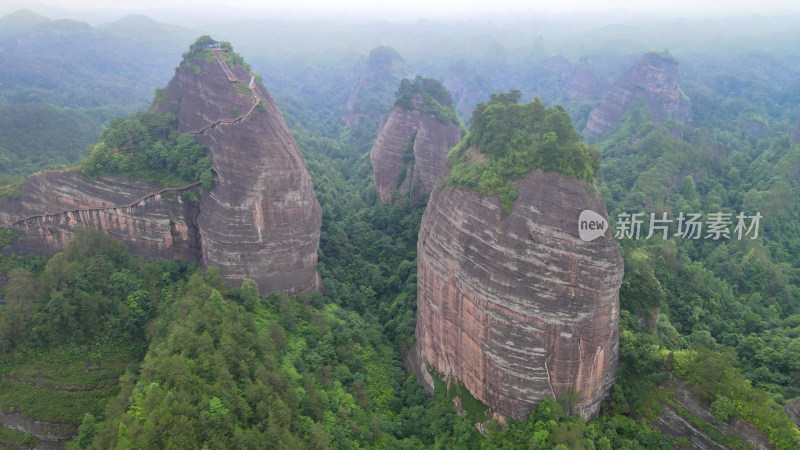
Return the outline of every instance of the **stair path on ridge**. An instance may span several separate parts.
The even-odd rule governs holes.
[[[116,209],[130,208],[144,201],[149,198],[167,191],[182,191],[193,187],[203,183],[198,181],[184,185],[173,187],[165,187],[147,194],[131,202],[120,205],[113,205],[102,207],[79,208],[50,213],[35,214],[15,221],[7,224],[1,224],[0,229],[8,228],[33,219],[51,217],[68,213],[72,213],[88,211],[105,211]],[[222,124],[233,124],[241,121],[251,116],[255,109],[262,100],[254,87],[255,76],[251,74],[251,81],[246,84],[250,87],[254,100],[252,106],[245,114],[233,119],[220,119],[196,131],[190,131],[189,134],[197,135],[205,132],[215,126]],[[221,68],[231,82],[244,82],[237,78],[224,61],[219,54],[219,49],[210,49]]]
[[[213,48],[215,49],[210,49],[221,67],[228,77],[229,81],[234,82],[239,81],[232,72],[224,61],[219,54],[219,49]]]
[[[116,209],[130,208],[152,197],[168,191],[183,191],[202,184],[201,180],[180,186],[166,187],[153,191],[131,202],[125,204],[100,207],[78,208],[51,213],[45,213],[32,215],[7,224],[0,225],[0,229],[8,228],[33,219],[51,217],[68,213],[72,213],[88,211],[106,211]]]
[[[257,92],[254,88],[254,84],[255,76],[251,74],[251,79],[248,85],[253,95],[253,103],[250,108],[245,114],[233,119],[221,119],[211,123],[200,129],[195,131],[191,131],[188,133],[195,135],[201,134],[218,125],[223,124],[233,124],[241,121],[251,116],[253,112],[258,105],[260,101],[264,101],[259,96]],[[219,49],[211,49],[218,63],[227,76],[229,81],[234,83],[239,82],[245,84],[244,82],[236,77],[219,54]]]

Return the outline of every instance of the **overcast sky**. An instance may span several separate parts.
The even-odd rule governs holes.
[[[104,0],[0,0],[0,16],[22,8],[27,8],[53,18],[79,17],[89,21],[93,17],[109,20],[133,13],[145,13],[161,20],[175,23],[184,22],[188,17],[207,18],[277,16],[338,16],[364,18],[399,19],[480,17],[490,15],[550,13],[554,14],[577,13],[658,13],[670,15],[705,16],[796,13],[800,11],[800,0],[546,0],[350,0],[219,0],[126,0],[112,3]],[[82,13],[78,15],[70,15],[69,10]]]

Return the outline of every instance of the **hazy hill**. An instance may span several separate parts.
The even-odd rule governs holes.
[[[193,40],[196,36],[196,32],[182,27],[158,22],[144,15],[129,15],[117,21],[97,25],[97,29],[118,38],[125,39],[144,45],[151,51],[173,53],[180,49],[180,45]]]
[[[50,19],[26,9],[23,9],[0,18],[0,37],[2,37],[19,33],[44,23],[50,22]]]
[[[264,179],[310,182],[322,209],[319,249],[313,257],[325,290],[308,296],[260,298],[255,281],[230,290],[219,273],[168,261],[154,265],[128,257],[128,251],[98,234],[79,234],[66,251],[48,261],[0,254],[0,344],[0,410],[53,425],[79,448],[217,447],[222,448],[529,448],[800,448],[800,430],[785,412],[800,403],[800,137],[800,57],[796,16],[698,19],[556,16],[416,22],[301,19],[258,19],[216,24],[200,31],[234,43],[264,81],[291,130],[279,126],[277,135],[301,150],[310,179],[285,170]],[[487,310],[482,304],[472,308],[456,291],[504,292],[531,287],[529,274],[569,274],[585,265],[570,257],[569,267],[537,262],[528,272],[514,256],[517,244],[501,252],[488,227],[442,202],[467,192],[471,202],[509,224],[509,237],[538,240],[540,217],[558,218],[574,232],[575,218],[558,198],[568,192],[603,196],[610,226],[620,231],[625,214],[643,213],[640,239],[616,238],[625,268],[613,324],[600,329],[619,333],[619,371],[599,417],[589,422],[570,416],[584,387],[559,391],[559,377],[547,380],[555,399],[543,398],[522,421],[492,422],[468,385],[435,380],[432,398],[403,365],[414,341],[419,292],[453,292],[441,317]],[[137,107],[170,77],[177,57],[163,63],[182,30],[134,16],[96,27],[73,21],[45,21],[22,12],[5,19],[14,34],[0,34],[0,148],[0,164],[21,173],[52,160],[85,128],[77,120],[99,124],[113,113]],[[473,186],[485,195],[459,187],[434,190],[428,211],[438,210],[440,230],[474,229],[474,236],[461,241],[474,256],[447,251],[460,241],[438,237],[444,257],[426,259],[495,269],[469,286],[449,277],[430,283],[419,247],[438,243],[420,231],[427,200],[414,197],[387,205],[379,202],[366,152],[374,144],[379,115],[391,109],[400,66],[448,85],[463,119],[478,113],[469,125],[500,159],[483,164],[478,155],[454,152],[459,186]],[[599,170],[596,184],[578,192],[547,181],[526,190],[518,168],[535,163],[557,168],[585,145],[554,145],[571,131],[570,121],[555,104],[572,98],[566,109],[580,130],[614,83],[647,52],[669,50],[679,63],[681,89],[650,89],[657,96],[689,98],[692,121],[665,120],[652,114],[645,98],[626,107],[594,145],[603,158],[573,161]],[[552,112],[554,132],[522,134],[510,130],[516,119],[490,103],[491,97],[527,101],[537,95]],[[563,364],[563,349],[515,345],[538,328],[483,336],[473,348],[531,349],[520,360],[505,359],[504,370],[548,352]],[[269,172],[232,152],[219,183],[246,182]],[[266,197],[234,207],[239,214],[277,215],[297,211],[290,203]],[[35,447],[37,438],[0,426],[0,446]],[[219,218],[238,222],[222,240],[255,247],[242,233],[258,230],[222,211]],[[761,218],[759,234],[736,239],[737,214]],[[731,219],[730,238],[713,239],[707,227],[714,217]],[[219,76],[220,89],[202,86],[197,92],[224,92],[244,98],[247,89]],[[577,337],[579,346],[592,347],[595,333],[552,329],[554,336]],[[695,240],[678,218],[700,214],[704,234]],[[647,237],[650,225],[665,212],[671,220],[667,233]],[[214,106],[182,105],[179,110],[200,120]],[[571,296],[561,296],[548,304],[567,319]],[[167,147],[151,147],[149,153],[186,167]],[[209,201],[179,194],[161,200],[186,205]],[[172,217],[159,221],[168,237],[182,230]],[[624,89],[630,93],[647,90],[647,75]],[[442,341],[465,350],[472,345],[445,333]],[[387,51],[369,63],[371,49],[392,47],[404,62]],[[216,186],[205,194],[221,204],[230,200]],[[545,374],[539,366],[520,370],[522,380]],[[562,232],[547,232],[546,240],[565,248]],[[535,194],[558,210],[552,213],[530,200]],[[351,97],[356,125],[343,121]],[[531,324],[523,317],[510,315],[502,323]],[[0,189],[11,201],[26,189]],[[231,258],[231,268],[247,268],[246,259]],[[646,72],[667,82],[671,70]],[[516,221],[514,203],[532,220]],[[572,367],[587,367],[589,358],[580,356]],[[410,138],[397,135],[404,151]]]
[[[3,116],[0,122],[0,175],[11,173],[22,174],[34,171],[48,164],[61,164],[73,162],[83,154],[86,146],[95,141],[103,124],[115,116],[144,108],[151,97],[154,89],[169,80],[182,49],[191,37],[186,37],[187,30],[176,26],[161,24],[141,16],[133,16],[98,27],[74,20],[50,20],[25,9],[0,18],[0,110]]]

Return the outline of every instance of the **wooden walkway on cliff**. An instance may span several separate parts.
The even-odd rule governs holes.
[[[219,65],[227,77],[230,82],[235,83],[239,82],[249,87],[253,97],[253,103],[248,111],[238,117],[231,119],[221,119],[213,122],[198,130],[188,132],[193,135],[203,134],[210,129],[219,125],[226,124],[234,124],[242,121],[250,117],[259,104],[263,100],[259,95],[254,85],[255,80],[255,76],[251,74],[251,80],[247,83],[237,77],[228,66],[219,54],[219,51],[225,49],[217,48],[209,48],[212,52]]]
[[[212,53],[219,64],[228,77],[229,81],[234,82],[239,80],[233,73],[224,61],[219,54],[220,48],[211,48]]]
[[[99,211],[105,211],[129,208],[133,207],[141,203],[150,198],[168,191],[183,191],[202,184],[201,180],[194,182],[179,186],[165,187],[148,193],[140,197],[133,201],[119,205],[113,205],[101,207],[94,207],[78,208],[50,213],[47,212],[33,215],[17,220],[11,223],[0,225],[0,229],[9,228],[27,221],[35,219],[52,217],[65,214],[72,213]]]
[[[253,96],[253,103],[248,111],[238,117],[231,119],[220,119],[198,130],[189,132],[189,134],[198,135],[203,133],[216,126],[223,124],[234,124],[242,121],[251,116],[258,105],[263,100],[255,88],[255,77],[252,73],[250,81],[246,83],[238,78],[231,70],[219,54],[219,51],[225,51],[225,49],[217,47],[211,47],[207,49],[212,51],[216,60],[225,74],[232,83],[240,82],[249,87]],[[199,185],[203,182],[199,181],[180,186],[172,187],[166,187],[156,191],[151,192],[144,196],[131,202],[121,205],[115,205],[104,207],[80,208],[51,213],[44,213],[33,215],[20,219],[8,224],[4,224],[0,225],[0,229],[9,228],[32,219],[45,218],[70,213],[74,213],[88,211],[105,211],[115,209],[130,208],[154,196],[167,191],[183,191]],[[288,139],[293,140],[290,135]]]

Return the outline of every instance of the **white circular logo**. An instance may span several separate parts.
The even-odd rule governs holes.
[[[583,210],[579,216],[578,225],[579,235],[582,240],[588,242],[603,236],[609,227],[608,222],[603,216],[596,212],[591,210]]]

